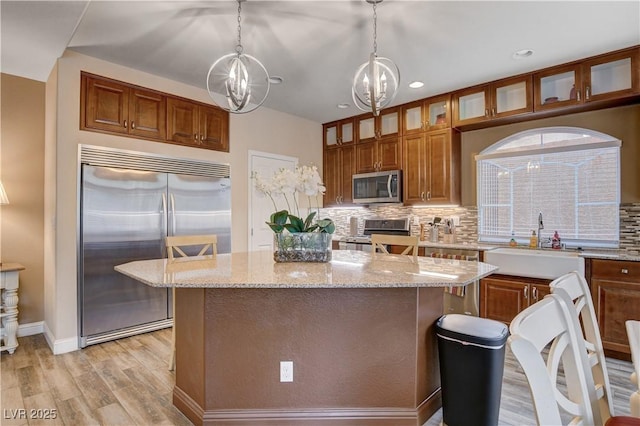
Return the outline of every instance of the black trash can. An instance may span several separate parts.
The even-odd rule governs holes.
[[[467,426],[498,425],[502,382],[504,368],[505,346],[509,331],[505,324],[493,320],[458,314],[448,314],[439,318],[436,324],[436,334],[437,332],[443,406],[443,421],[448,426]]]

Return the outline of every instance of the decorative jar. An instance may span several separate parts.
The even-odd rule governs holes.
[[[332,234],[321,232],[309,232],[293,233],[284,232],[274,234],[274,262],[330,262],[332,255]]]

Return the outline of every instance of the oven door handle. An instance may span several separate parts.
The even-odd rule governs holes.
[[[393,198],[393,196],[391,190],[391,186],[392,176],[390,173],[388,177],[387,188],[389,196],[389,198]]]

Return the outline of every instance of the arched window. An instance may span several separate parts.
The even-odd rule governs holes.
[[[621,141],[608,135],[586,129],[569,127],[550,127],[529,130],[512,135],[492,145],[476,156],[477,168],[478,232],[480,241],[491,242],[507,242],[513,235],[521,243],[527,242],[533,229],[537,231],[539,212],[543,214],[544,229],[541,236],[543,243],[557,231],[565,244],[573,246],[617,247],[619,240],[620,154]]]

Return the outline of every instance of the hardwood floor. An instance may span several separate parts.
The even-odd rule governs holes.
[[[70,353],[53,356],[43,336],[39,335],[19,338],[19,346],[13,356],[3,352],[0,357],[1,425],[192,425],[172,404],[173,373],[168,370],[171,330],[166,329],[150,333],[92,346]],[[507,350],[501,400],[500,425],[530,425],[536,423],[526,380],[517,363]],[[621,415],[629,414],[629,397],[633,391],[629,376],[632,370],[631,363],[608,358],[607,364],[614,395],[614,413]],[[438,426],[443,418],[440,409],[424,426]]]

